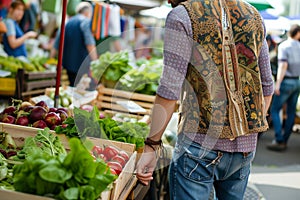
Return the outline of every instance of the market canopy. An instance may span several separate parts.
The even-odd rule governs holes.
[[[172,10],[172,8],[170,4],[164,3],[166,4],[164,4],[159,7],[157,7],[145,10],[140,11],[140,15],[154,17],[160,19],[165,19],[170,11]]]
[[[111,3],[116,3],[121,7],[124,9],[133,10],[137,10],[135,11],[141,10],[148,9],[160,6],[161,3],[159,1],[153,0],[110,0]]]
[[[270,4],[269,3],[267,0],[247,0],[245,1],[249,3],[256,8],[258,10],[265,10],[271,8],[272,8],[274,7]]]
[[[279,17],[270,13],[265,10],[261,10],[263,11],[259,11],[259,12],[263,19],[268,20],[275,20],[279,18]]]

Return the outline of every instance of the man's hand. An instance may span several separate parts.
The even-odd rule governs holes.
[[[152,175],[155,169],[157,161],[157,155],[156,157],[157,152],[147,145],[144,146],[144,151],[141,156],[140,160],[138,161],[136,169],[137,175],[137,177],[142,184],[147,185],[149,184],[149,180],[150,182],[153,178]]]

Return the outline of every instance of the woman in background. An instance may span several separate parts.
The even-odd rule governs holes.
[[[20,0],[17,0],[12,2],[9,8],[7,17],[4,21],[6,25],[7,31],[4,35],[3,38],[3,44],[5,52],[10,56],[18,57],[21,56],[27,57],[27,55],[26,48],[24,43],[26,39],[33,38],[37,36],[37,32],[30,31],[25,34],[23,32],[20,27],[18,23],[22,18],[24,13],[25,6],[24,2]]]

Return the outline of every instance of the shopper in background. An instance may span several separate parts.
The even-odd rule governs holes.
[[[76,77],[80,77],[84,74],[89,74],[89,68],[91,60],[97,60],[97,55],[95,47],[95,40],[93,36],[90,28],[92,12],[92,7],[90,3],[86,2],[82,2],[77,5],[76,9],[77,15],[70,18],[65,27],[65,32],[64,45],[62,65],[67,70],[70,86],[75,86]],[[54,46],[51,52],[51,57],[55,56],[59,48],[60,32],[58,32]]]
[[[17,0],[12,2],[9,8],[7,17],[4,21],[6,25],[7,31],[4,35],[3,38],[3,43],[5,52],[10,56],[18,57],[21,56],[27,57],[27,53],[25,45],[25,41],[30,38],[34,38],[38,35],[37,34],[36,32],[30,31],[24,34],[20,27],[18,23],[22,18],[24,13],[25,5],[22,0]]]
[[[23,32],[34,31],[36,27],[38,18],[39,18],[38,2],[35,0],[23,0],[26,6],[24,12],[24,14],[20,22],[20,26],[23,31]]]
[[[180,99],[178,131],[178,136],[169,170],[170,192],[171,199],[186,200],[208,200],[214,187],[217,199],[224,200],[242,200],[247,186],[251,163],[257,144],[257,133],[266,130],[268,126],[265,116],[273,94],[273,82],[263,21],[258,11],[248,3],[238,0],[226,1],[188,0],[178,5],[182,0],[169,0],[175,8],[170,12],[166,20],[164,44],[164,67],[151,118],[151,126],[149,135],[145,141],[144,151],[137,165],[137,176],[140,182],[146,184],[153,179],[152,174],[155,169],[157,159],[159,155],[156,154],[161,144],[161,137],[171,117],[176,105],[177,100]]]
[[[300,25],[292,25],[289,31],[289,38],[278,46],[278,66],[277,77],[275,87],[275,92],[272,103],[271,110],[271,116],[273,121],[273,125],[275,133],[275,140],[271,144],[267,145],[267,149],[278,151],[282,151],[286,149],[288,140],[292,132],[292,129],[294,124],[296,108],[300,90],[300,82],[299,78],[300,74],[300,61],[299,57],[300,53]],[[282,121],[280,118],[280,112],[284,104],[286,104],[286,117],[285,122],[283,128]]]

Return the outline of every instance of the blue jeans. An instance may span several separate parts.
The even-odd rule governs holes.
[[[288,140],[292,132],[292,129],[294,124],[296,108],[298,98],[300,89],[300,81],[297,79],[283,79],[283,80],[280,87],[280,95],[274,95],[273,97],[271,109],[271,116],[273,121],[273,125],[275,133],[275,138],[278,143],[282,142],[287,143]],[[284,128],[284,132],[282,134],[282,123],[280,117],[280,111],[282,108],[285,103],[286,105],[286,117]]]
[[[173,153],[173,157],[169,169],[170,199],[175,200],[209,200],[214,187],[215,191],[215,195],[218,200],[242,200],[246,189],[250,172],[251,161],[253,160],[254,152],[244,153],[234,153],[204,149],[200,144],[190,141],[187,137],[182,134],[180,134]]]

